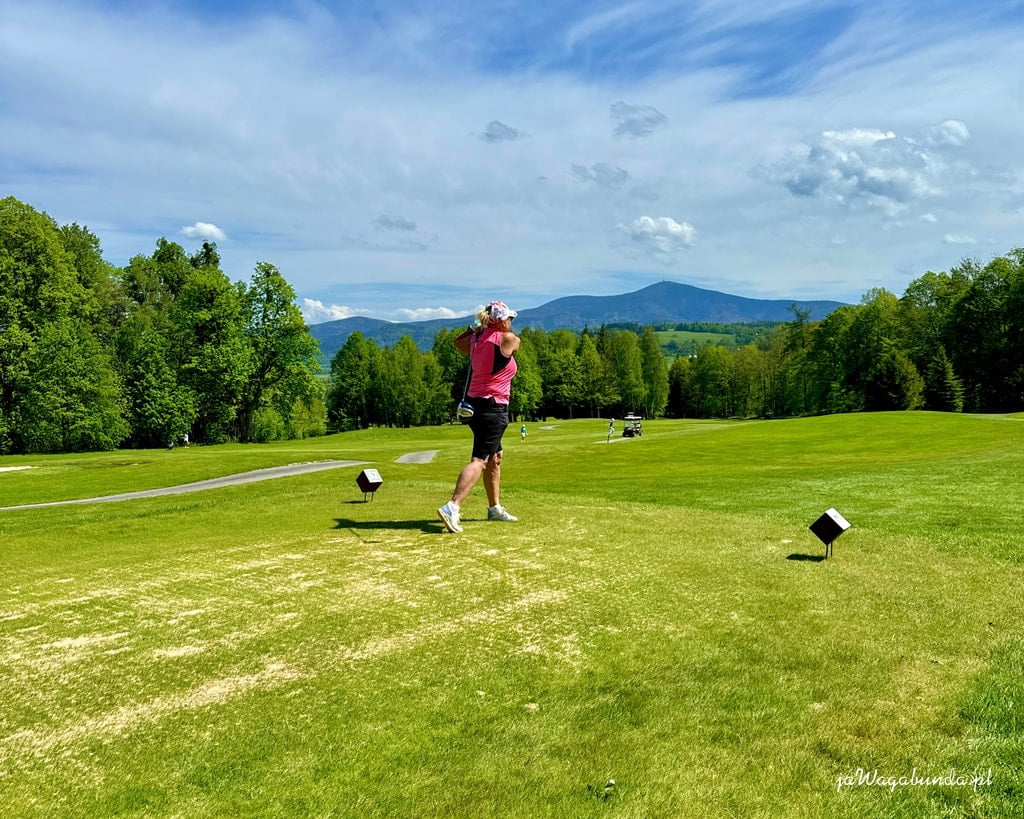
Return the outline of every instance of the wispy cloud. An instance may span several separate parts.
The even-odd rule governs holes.
[[[373,221],[374,227],[380,230],[397,231],[415,231],[417,226],[414,221],[400,217],[396,217],[385,215],[381,215]]]
[[[612,119],[616,124],[612,132],[614,137],[630,136],[635,138],[648,136],[653,133],[654,129],[665,124],[668,120],[666,116],[655,108],[650,106],[633,105],[618,101],[610,106],[609,112]]]
[[[620,189],[631,179],[629,173],[623,169],[606,163],[601,162],[595,164],[588,168],[582,165],[575,164],[571,165],[571,172],[574,177],[581,182],[595,184],[599,187],[609,189]]]
[[[492,143],[507,141],[514,141],[522,138],[526,136],[524,132],[509,126],[499,121],[495,120],[488,123],[481,135],[482,140]]]

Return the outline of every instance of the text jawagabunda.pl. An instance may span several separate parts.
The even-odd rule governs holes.
[[[866,771],[861,767],[853,774],[837,776],[837,792],[846,787],[866,786],[885,787],[892,792],[898,787],[944,786],[949,787],[972,787],[976,792],[979,787],[992,785],[992,770],[990,767],[986,774],[959,774],[952,768],[948,774],[940,776],[921,776],[915,767],[909,776],[887,776],[880,774],[878,770]]]

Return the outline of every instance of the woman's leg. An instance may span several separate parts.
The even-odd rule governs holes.
[[[484,483],[490,507],[500,506],[500,468],[503,453],[499,449],[485,464],[483,471]]]
[[[458,477],[451,499],[457,505],[461,505],[480,478],[481,474],[484,474],[487,466],[487,461],[473,456],[469,464],[465,466]],[[491,492],[488,488],[488,497]]]

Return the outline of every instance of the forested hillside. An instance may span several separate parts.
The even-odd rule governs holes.
[[[440,329],[425,353],[407,335],[384,349],[355,331],[332,358],[327,383],[319,378],[318,348],[296,306],[294,290],[271,263],[259,262],[249,283],[231,282],[221,270],[216,245],[207,243],[191,257],[181,246],[160,238],[152,255],[135,255],[123,269],[104,262],[97,237],[77,224],[62,226],[15,198],[0,199],[0,454],[162,446],[189,436],[193,442],[266,441],[376,425],[407,426],[447,422],[465,379],[466,361],[451,344],[459,329]],[[1024,248],[984,263],[965,259],[948,272],[927,272],[909,284],[902,298],[884,290],[870,290],[858,305],[842,305],[818,322],[796,304],[789,322],[747,327],[730,345],[709,344],[668,359],[652,324],[603,325],[589,330],[523,328],[510,409],[516,418],[618,416],[634,410],[647,416],[760,417],[868,410],[1014,411],[1024,409]],[[658,330],[721,332],[726,325],[658,325]]]

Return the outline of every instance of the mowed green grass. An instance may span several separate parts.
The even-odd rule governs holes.
[[[290,444],[0,459],[34,469],[0,473],[0,506],[150,488],[290,462],[339,458],[371,461],[386,481],[373,501],[363,503],[354,467],[186,495],[113,503],[0,512],[0,799],[5,815],[661,816],[1018,816],[1024,797],[1023,507],[1024,421],[1015,417],[893,413],[757,422],[649,421],[642,438],[605,444],[607,420],[530,424],[526,444],[512,428],[506,438],[503,502],[521,521],[488,524],[482,487],[466,502],[463,535],[444,534],[435,515],[469,454],[466,429],[373,430]],[[807,525],[832,505],[853,523],[828,560]],[[897,780],[950,775],[979,784],[900,785]],[[431,464],[394,464],[403,453],[437,449]]]
[[[696,331],[688,331],[668,330],[654,332],[660,344],[665,345],[674,341],[680,345],[695,343],[699,346],[724,344],[731,347],[735,345],[735,335],[730,333],[720,333]]]

